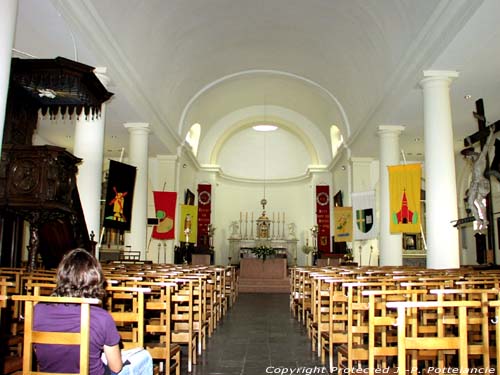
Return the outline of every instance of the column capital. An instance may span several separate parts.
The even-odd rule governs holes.
[[[405,126],[399,125],[379,125],[378,128],[378,134],[380,135],[393,134],[398,135],[402,133],[405,129]]]
[[[422,88],[432,82],[436,83],[438,82],[450,84],[453,80],[459,77],[459,73],[457,71],[445,70],[423,70],[423,76],[424,78],[420,81],[420,85]]]
[[[133,122],[129,123],[125,123],[124,126],[128,131],[130,134],[135,133],[149,133],[150,131],[149,123]]]

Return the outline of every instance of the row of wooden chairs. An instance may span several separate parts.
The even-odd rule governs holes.
[[[402,267],[386,268],[297,267],[291,270],[291,283],[290,306],[292,314],[306,326],[311,342],[311,348],[332,371],[343,372],[364,366],[371,375],[378,369],[398,369],[399,373],[417,373],[423,369],[432,367],[440,369],[450,366],[464,369],[478,367],[489,369],[496,367],[500,357],[497,344],[500,337],[500,324],[495,324],[500,312],[500,274],[498,270],[476,270],[469,268],[454,270],[428,270]]]
[[[124,348],[143,346],[149,351],[155,361],[159,361],[161,371],[180,374],[181,344],[187,347],[188,369],[190,373],[198,357],[206,347],[207,337],[211,336],[218,323],[237,298],[237,275],[235,267],[224,267],[202,266],[197,267],[172,265],[133,265],[114,264],[102,266],[108,280],[107,297],[103,304],[110,312],[115,320],[124,344]],[[0,291],[2,296],[25,295],[43,296],[51,293],[54,288],[55,274],[53,270],[28,274],[18,269],[0,269]],[[22,337],[23,330],[19,328],[20,316],[20,304],[23,300],[17,297],[8,304],[4,303],[3,314],[10,315],[11,334],[15,333]]]

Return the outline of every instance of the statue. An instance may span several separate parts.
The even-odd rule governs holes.
[[[495,140],[493,127],[489,136],[485,144],[480,152],[475,152],[473,148],[469,148],[462,151],[462,153],[466,159],[472,161],[472,170],[470,187],[468,188],[467,202],[472,213],[477,222],[479,231],[486,229],[489,224],[486,215],[486,203],[485,199],[490,191],[490,182],[484,175],[487,167],[486,158],[488,151],[494,139]]]
[[[238,221],[232,221],[230,225],[231,233],[230,239],[231,238],[240,238],[241,236],[239,230],[240,230],[239,223]]]
[[[296,234],[295,232],[296,228],[296,224],[294,223],[289,223],[288,226],[288,235],[289,239],[296,239]]]

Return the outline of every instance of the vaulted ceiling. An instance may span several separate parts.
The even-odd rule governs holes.
[[[500,26],[500,2],[493,0],[230,0],[19,0],[19,7],[14,56],[42,58],[61,56],[97,67],[106,67],[111,81],[108,89],[115,94],[106,107],[106,156],[118,156],[122,147],[127,147],[128,135],[122,124],[126,122],[149,122],[154,135],[150,137],[150,155],[175,154],[193,123],[201,124],[201,137],[197,157],[200,165],[221,165],[230,175],[246,174],[253,149],[262,157],[258,139],[249,130],[251,125],[262,121],[278,123],[280,130],[267,139],[280,153],[266,156],[295,164],[298,168],[270,169],[271,178],[291,177],[309,165],[333,165],[335,161],[330,142],[330,126],[337,125],[352,156],[378,156],[377,126],[390,124],[407,126],[400,143],[409,159],[422,159],[423,120],[422,93],[418,86],[424,69],[458,70],[460,75],[451,88],[454,135],[458,150],[462,145],[463,138],[477,129],[472,115],[475,99],[484,98],[487,118],[493,122],[500,119]],[[66,124],[43,121],[38,134],[48,142],[71,148],[73,128]]]

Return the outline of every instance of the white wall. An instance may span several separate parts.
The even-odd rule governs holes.
[[[229,238],[231,221],[239,220],[240,212],[248,212],[249,218],[253,211],[254,220],[260,216],[262,209],[260,202],[263,197],[263,184],[255,184],[241,183],[222,179],[218,179],[212,189],[213,200],[212,213],[212,222],[216,229],[214,238],[215,260],[217,264],[227,264],[229,251],[227,238]],[[284,184],[268,184],[266,188],[266,198],[268,202],[266,209],[268,217],[272,216],[272,213],[285,212],[286,224],[293,222],[297,225],[296,235],[299,240],[297,256],[299,265],[303,265],[306,261],[305,254],[302,253],[301,248],[304,243],[304,237],[311,226],[315,224],[314,203],[315,188],[309,180],[300,182],[291,182]]]

